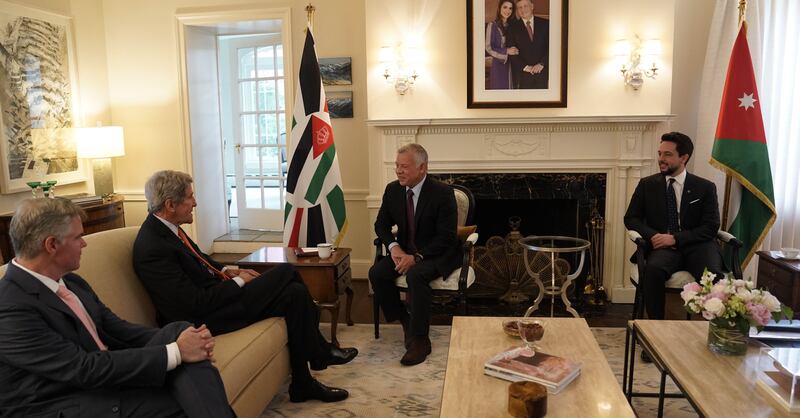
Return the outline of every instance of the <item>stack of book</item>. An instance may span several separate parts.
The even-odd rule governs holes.
[[[85,193],[69,195],[63,197],[69,200],[78,205],[88,205],[96,203],[100,203],[103,202],[103,197],[95,195],[89,195]]]
[[[513,382],[520,381],[529,381],[539,383],[546,387],[549,393],[557,394],[580,374],[580,365],[564,358],[537,351],[534,356],[530,356],[531,351],[525,347],[516,347],[503,352],[495,356],[484,364],[484,374]]]

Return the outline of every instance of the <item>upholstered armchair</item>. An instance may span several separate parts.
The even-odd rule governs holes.
[[[639,285],[639,281],[644,275],[646,262],[645,255],[647,244],[643,237],[637,231],[629,230],[627,232],[629,238],[637,247],[635,258],[636,262],[631,271],[630,281],[636,289],[634,299],[633,314],[632,312],[633,319],[640,319],[643,313],[642,304],[642,300],[643,296]],[[742,278],[742,273],[740,264],[739,251],[743,243],[730,233],[721,230],[717,232],[717,238],[722,246],[729,246],[729,260],[725,262],[727,268],[737,280]],[[687,271],[679,271],[672,274],[665,284],[665,291],[668,293],[680,293],[685,285],[695,281],[694,277]],[[687,320],[691,316],[687,312]]]
[[[456,298],[458,302],[458,309],[461,314],[467,314],[468,310],[466,294],[467,289],[475,282],[475,273],[472,266],[474,246],[478,238],[476,231],[476,226],[472,225],[475,208],[475,202],[474,197],[470,190],[460,185],[451,185],[455,196],[458,213],[458,241],[463,255],[461,266],[452,272],[449,276],[437,278],[430,282],[434,297],[439,296],[447,296]],[[375,338],[379,338],[380,309],[377,300],[373,297],[373,314]],[[388,255],[388,251],[377,237],[373,242],[376,248],[375,257],[376,263]],[[408,287],[405,275],[396,278],[395,284],[402,291],[406,291]]]

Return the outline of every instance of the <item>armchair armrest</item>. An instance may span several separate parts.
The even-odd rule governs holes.
[[[723,242],[730,246],[730,269],[735,279],[742,279],[743,275],[741,267],[739,251],[743,245],[743,242],[730,233],[725,231],[719,230],[717,233],[717,238]]]
[[[647,244],[641,235],[641,234],[634,230],[628,230],[627,233],[629,239],[639,247],[642,248]]]
[[[463,254],[458,286],[460,291],[465,291],[467,287],[467,282],[469,271],[473,256],[473,248],[479,236],[477,232],[474,232],[467,237],[463,245]],[[443,279],[446,280],[447,276]]]

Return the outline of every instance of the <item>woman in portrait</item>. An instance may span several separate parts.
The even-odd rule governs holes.
[[[509,55],[517,55],[519,50],[515,47],[506,48],[507,31],[510,23],[515,17],[515,8],[513,0],[501,0],[498,5],[496,17],[486,28],[485,47],[486,51],[491,58],[491,65],[489,71],[489,78],[488,89],[511,89],[511,72],[509,60]]]

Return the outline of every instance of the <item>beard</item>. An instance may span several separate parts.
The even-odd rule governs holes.
[[[680,167],[676,165],[674,166],[666,165],[666,167],[662,168],[660,164],[659,168],[662,175],[667,176],[672,176],[677,172]]]

